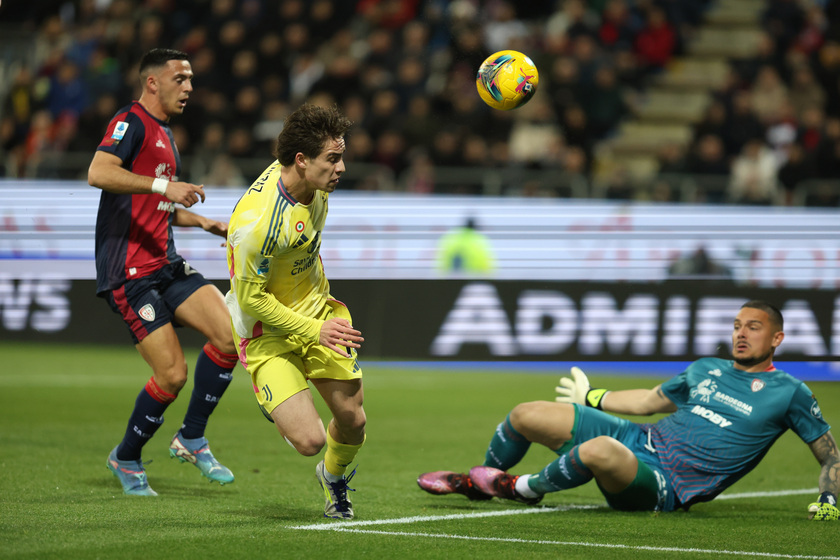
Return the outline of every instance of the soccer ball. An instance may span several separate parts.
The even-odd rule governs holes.
[[[529,57],[517,51],[509,50],[504,50],[493,54],[486,59],[479,68],[476,79],[476,85],[479,95],[486,104],[495,109],[504,110],[511,110],[521,106],[531,99],[537,89],[539,78],[537,68]]]

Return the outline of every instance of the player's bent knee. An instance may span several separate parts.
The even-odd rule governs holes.
[[[171,368],[161,372],[155,372],[154,375],[156,383],[164,390],[170,393],[177,395],[187,382],[187,369],[185,363],[184,366]]]
[[[617,440],[609,436],[599,436],[580,444],[578,449],[578,453],[582,462],[590,468],[608,469],[622,464],[633,455],[631,451]]]
[[[518,404],[510,413],[510,421],[514,429],[523,433],[538,430],[542,427],[545,421],[547,409],[558,406],[557,404],[543,401],[536,401]]]
[[[211,337],[207,340],[220,352],[230,355],[237,355],[237,349],[233,340],[230,328],[227,328],[221,336]]]
[[[286,436],[285,438],[296,451],[302,455],[309,457],[318,455],[326,444],[326,440],[325,437],[315,437],[293,438]]]

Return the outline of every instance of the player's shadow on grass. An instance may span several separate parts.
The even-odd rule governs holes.
[[[282,522],[291,522],[305,524],[314,523],[325,520],[322,514],[320,516],[318,508],[311,508],[295,507],[281,503],[277,503],[244,509],[229,512],[238,516],[248,516],[263,519],[269,519]]]
[[[212,500],[219,498],[222,493],[226,495],[239,494],[235,486],[231,485],[220,486],[219,484],[206,482],[206,484],[196,483],[185,484],[182,480],[168,479],[164,477],[156,477],[151,486],[158,494],[158,498],[194,498]],[[134,499],[154,499],[154,497],[130,496],[124,494],[119,481],[110,472],[102,477],[90,478],[86,480],[86,485],[93,490],[98,491],[102,489],[112,494]]]
[[[450,499],[439,499],[417,504],[424,509],[446,511],[457,510],[462,510],[466,512],[474,513],[488,511],[493,511],[527,506],[518,506],[515,504],[506,504],[501,501],[470,501],[465,498],[458,500],[455,496]]]

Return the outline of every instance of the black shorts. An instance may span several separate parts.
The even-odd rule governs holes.
[[[168,323],[179,326],[174,318],[175,310],[191,295],[203,286],[211,283],[185,261],[181,260],[167,265],[147,276],[126,281],[121,287],[101,294],[108,302],[113,311],[120,315],[128,327],[132,338],[135,344],[141,341],[150,333]]]

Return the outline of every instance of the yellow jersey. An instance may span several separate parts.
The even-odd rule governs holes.
[[[329,300],[329,287],[319,254],[322,233],[328,209],[328,193],[317,191],[309,205],[300,204],[287,192],[280,177],[281,165],[275,160],[251,186],[238,202],[229,221],[227,240],[227,261],[232,287],[225,297],[236,333],[242,339],[254,338],[268,333],[296,335],[317,343],[323,321],[318,319]]]

